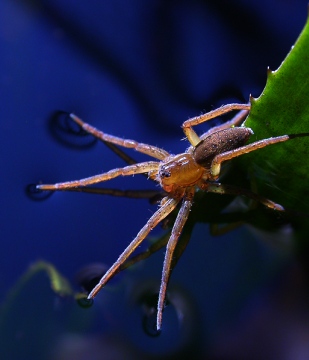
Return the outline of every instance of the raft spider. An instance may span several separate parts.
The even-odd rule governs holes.
[[[139,152],[146,154],[158,160],[138,163],[121,168],[117,168],[104,173],[79,180],[57,183],[52,185],[44,184],[37,185],[36,188],[42,190],[62,190],[85,186],[109,180],[116,177],[147,173],[149,178],[157,181],[167,195],[162,199],[159,207],[136,236],[89,294],[88,299],[94,298],[147,236],[151,230],[155,227],[175,209],[181,201],[181,206],[171,232],[167,246],[163,265],[162,276],[158,300],[156,325],[158,332],[161,328],[162,316],[174,250],[190,212],[194,194],[197,189],[214,193],[243,195],[255,200],[274,210],[284,211],[283,207],[248,190],[218,183],[222,162],[273,144],[286,141],[298,135],[285,135],[266,139],[254,142],[248,145],[244,145],[253,133],[250,128],[234,126],[240,125],[250,110],[250,104],[229,104],[207,113],[190,119],[184,122],[182,126],[184,132],[191,145],[184,153],[173,155],[160,148],[131,140],[119,138],[102,132],[84,122],[73,114],[69,115],[82,129],[103,141],[127,148],[132,148]],[[195,132],[192,127],[233,110],[241,110],[233,119],[224,124],[214,127],[200,137]]]

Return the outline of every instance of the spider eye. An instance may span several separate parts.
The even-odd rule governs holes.
[[[170,172],[166,170],[162,170],[160,173],[161,178],[167,178],[171,176],[171,172]]]

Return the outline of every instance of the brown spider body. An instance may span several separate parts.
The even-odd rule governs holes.
[[[204,139],[194,148],[193,152],[193,156],[196,163],[203,166],[206,170],[210,169],[212,161],[214,157],[225,152],[233,150],[245,145],[245,144],[253,133],[253,132],[250,128],[242,127],[234,127],[226,129],[217,132],[213,132]]]
[[[213,176],[210,171],[212,160],[219,154],[236,149],[242,146],[246,143],[253,132],[250,128],[240,127],[233,127],[216,132],[210,134],[200,141],[196,147],[192,148],[190,147],[186,153],[179,154],[175,156],[170,156],[160,164],[157,177],[156,179],[164,190],[169,193],[173,193],[178,189],[197,185],[201,182],[208,180],[213,181],[218,178]]]
[[[82,187],[109,180],[121,175],[125,176],[144,173],[151,179],[158,182],[167,195],[163,198],[159,207],[155,212],[90,293],[88,298],[94,298],[101,289],[119,270],[124,263],[147,236],[151,230],[155,227],[164,219],[181,203],[177,217],[173,226],[166,250],[162,273],[157,312],[157,329],[161,330],[162,318],[168,282],[170,276],[172,259],[177,242],[189,215],[196,187],[208,192],[226,194],[243,195],[255,200],[274,210],[283,211],[283,207],[248,190],[218,183],[222,163],[242,155],[273,144],[286,141],[298,135],[285,135],[258,141],[244,145],[253,133],[251,129],[244,127],[234,127],[241,123],[250,110],[250,104],[230,104],[200,116],[188,120],[183,123],[183,130],[191,145],[185,153],[175,155],[171,155],[163,149],[131,140],[123,139],[104,133],[91,126],[71,113],[71,118],[86,131],[103,141],[135,150],[157,159],[157,161],[149,161],[114,169],[105,173],[78,180],[49,185],[37,185],[37,189],[46,190],[63,190]],[[242,110],[231,121],[211,129],[199,137],[191,127],[233,110]]]

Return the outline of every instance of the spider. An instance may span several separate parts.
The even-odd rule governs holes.
[[[131,140],[119,138],[105,133],[84,122],[74,114],[70,114],[71,119],[75,122],[84,130],[104,142],[110,143],[127,148],[131,148],[157,159],[157,161],[148,161],[129,165],[122,168],[117,168],[101,174],[78,180],[52,184],[40,184],[35,187],[40,190],[63,190],[81,187],[109,180],[121,175],[125,176],[145,173],[151,179],[159,183],[165,194],[160,203],[159,207],[135,237],[88,295],[88,299],[93,299],[106,284],[117,272],[121,266],[148,235],[151,230],[155,227],[165,218],[181,203],[179,211],[173,226],[169,240],[167,244],[158,299],[156,325],[157,331],[161,330],[162,318],[173,255],[178,240],[189,215],[195,193],[198,189],[208,192],[223,194],[243,195],[259,202],[271,209],[279,211],[285,211],[282,206],[272,201],[254,193],[249,190],[228,185],[224,185],[218,182],[222,163],[242,155],[273,144],[286,141],[301,135],[285,135],[261,140],[245,145],[247,141],[253,133],[251,129],[243,126],[239,126],[250,111],[250,105],[233,103],[185,121],[182,126],[185,135],[190,143],[189,147],[184,153],[173,155],[160,148]],[[226,123],[212,128],[199,137],[192,127],[234,110],[240,110],[234,118]]]

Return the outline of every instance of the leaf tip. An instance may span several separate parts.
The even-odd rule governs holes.
[[[251,105],[252,106],[257,100],[257,98],[253,97],[250,93],[249,97],[249,101]]]
[[[277,71],[272,71],[269,66],[268,68],[267,66],[267,80],[268,80],[272,77],[275,75],[273,74]]]

